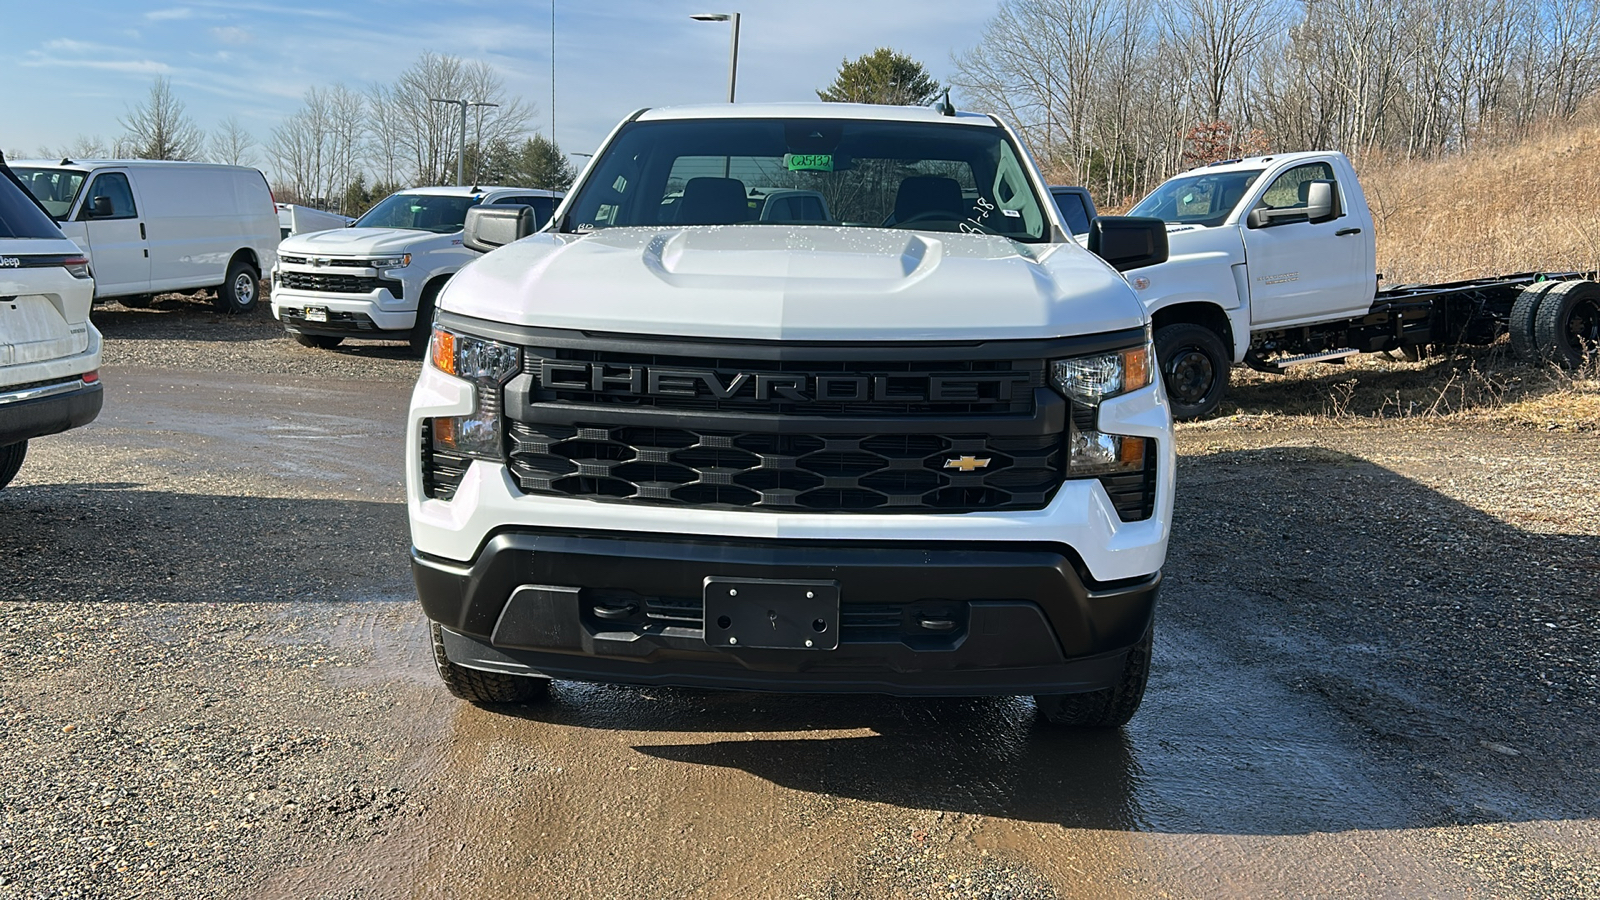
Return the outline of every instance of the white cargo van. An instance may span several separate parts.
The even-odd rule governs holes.
[[[214,288],[219,311],[248,312],[258,300],[260,275],[274,266],[279,235],[278,214],[264,176],[253,168],[199,163],[137,160],[63,161],[15,161],[13,171],[90,259],[97,301],[116,297],[126,306],[147,305],[152,294]]]

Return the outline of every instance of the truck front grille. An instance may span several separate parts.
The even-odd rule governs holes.
[[[1045,507],[1061,484],[1062,435],[902,434],[825,435],[717,432],[670,427],[508,423],[509,466],[525,492],[662,505],[806,512],[953,512],[1039,509]]]
[[[402,282],[371,277],[331,273],[287,271],[279,270],[279,285],[287,288],[328,293],[340,293],[363,294],[385,287],[397,299],[403,299],[403,287]]]

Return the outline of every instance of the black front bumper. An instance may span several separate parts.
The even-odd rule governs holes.
[[[1091,583],[1069,550],[1055,544],[946,544],[671,539],[656,535],[615,535],[512,531],[493,536],[470,565],[413,553],[413,573],[425,613],[444,627],[445,650],[453,662],[471,668],[586,681],[805,692],[868,692],[907,695],[981,695],[1067,693],[1096,690],[1117,684],[1127,651],[1149,628],[1161,575],[1112,584]],[[838,647],[830,650],[736,649],[708,645],[701,616],[706,577],[836,581],[841,589]]]
[[[23,395],[25,391],[9,388],[0,389],[0,446],[58,433],[87,424],[96,418],[103,405],[103,388],[100,382],[84,383],[76,378],[69,378],[62,384],[74,386],[61,392],[30,399],[8,399]]]
[[[395,339],[407,337],[411,329],[393,330],[380,329],[368,314],[356,312],[329,311],[327,322],[313,322],[306,319],[302,307],[285,307],[280,310],[280,321],[288,332],[319,336]]]

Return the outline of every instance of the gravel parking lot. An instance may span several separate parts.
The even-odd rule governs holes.
[[[822,897],[1600,896],[1600,431],[1463,420],[1234,416],[1181,427],[1179,501],[1147,704],[1124,732],[1071,736],[1038,731],[1027,699],[920,701],[733,694],[561,684],[545,707],[482,709],[453,701],[436,682],[407,567],[400,422],[417,365],[399,344],[356,344],[331,352],[298,347],[265,315],[220,317],[193,301],[165,297],[150,311],[104,306],[106,409],[94,426],[37,441],[0,503],[0,897]]]

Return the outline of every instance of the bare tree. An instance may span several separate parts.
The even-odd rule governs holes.
[[[443,184],[453,180],[456,156],[460,153],[461,129],[459,107],[432,101],[439,99],[491,103],[497,107],[482,107],[482,117],[468,127],[469,158],[483,158],[485,148],[522,137],[535,111],[533,106],[507,93],[501,78],[489,65],[480,61],[468,62],[453,56],[424,52],[384,94],[383,116],[392,118],[392,140],[403,150],[413,178],[407,179],[418,184]]]
[[[256,140],[240,124],[235,116],[228,116],[219,125],[216,131],[210,137],[210,156],[213,161],[230,165],[254,166]]]
[[[111,149],[100,135],[79,135],[69,144],[59,149],[59,153],[47,155],[56,155],[79,160],[105,158],[111,156]]]
[[[183,102],[172,92],[170,80],[158,75],[153,82],[145,102],[129,111],[127,116],[118,120],[125,130],[122,140],[128,155],[138,158],[168,160],[198,160],[203,158],[204,135],[186,114]]]

